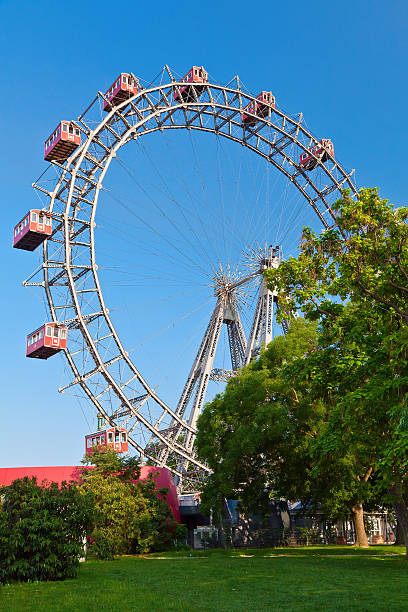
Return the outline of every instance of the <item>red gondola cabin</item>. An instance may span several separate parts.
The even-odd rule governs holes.
[[[66,348],[67,344],[67,326],[52,322],[51,322],[44,325],[27,336],[27,341],[26,356],[31,358],[46,359]]]
[[[54,160],[62,162],[66,161],[69,157],[81,143],[81,134],[79,128],[71,121],[62,121],[44,144],[44,159],[47,161],[52,161]]]
[[[334,147],[332,141],[329,139],[322,139],[320,142],[313,146],[310,150],[318,159],[316,159],[308,152],[305,152],[300,155],[300,165],[303,169],[307,170],[311,170],[315,168],[318,163],[319,158],[321,162],[327,161],[330,157],[334,157]]]
[[[244,125],[248,125],[252,126],[257,123],[257,118],[250,115],[255,115],[262,118],[267,117],[269,112],[269,108],[275,108],[275,98],[271,92],[262,91],[257,97],[255,102],[252,101],[244,107],[243,111],[241,115],[241,120]]]
[[[15,248],[32,251],[48,237],[52,232],[52,220],[50,215],[40,210],[30,210],[29,212],[14,229],[13,240],[13,247]]]
[[[103,429],[89,435],[85,436],[85,451],[88,456],[92,455],[95,448],[101,448],[112,449],[119,453],[126,452],[128,451],[128,440],[126,428],[120,427],[108,427],[110,428]]]
[[[111,110],[112,106],[116,106],[139,92],[139,82],[130,74],[122,72],[113,84],[105,94],[106,99],[103,103],[103,110],[107,111]]]
[[[182,101],[187,102],[194,101],[196,97],[200,96],[204,89],[204,85],[199,85],[208,83],[208,74],[203,67],[193,66],[187,74],[183,77],[182,82],[189,84],[184,86],[180,86],[177,90],[174,91],[174,100],[179,100],[179,92]]]

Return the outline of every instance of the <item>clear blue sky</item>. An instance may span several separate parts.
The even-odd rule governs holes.
[[[46,167],[42,157],[42,144],[61,118],[77,117],[99,89],[106,89],[120,71],[132,71],[149,83],[166,63],[182,75],[193,65],[204,65],[217,82],[226,83],[237,73],[250,91],[273,90],[281,108],[290,113],[303,112],[311,131],[333,139],[337,155],[348,168],[355,168],[358,186],[380,186],[382,195],[397,205],[406,203],[406,156],[407,42],[408,10],[406,2],[358,1],[337,3],[320,1],[275,3],[223,2],[192,3],[76,2],[69,3],[0,1],[1,82],[0,115],[2,143],[0,174],[2,217],[0,246],[2,266],[1,316],[2,324],[0,466],[77,464],[83,452],[83,437],[91,420],[91,410],[71,396],[56,392],[63,372],[63,359],[56,358],[43,362],[25,359],[25,335],[41,323],[43,315],[40,293],[21,288],[21,282],[35,266],[39,256],[11,249],[12,228],[28,209],[39,205],[31,184]],[[157,163],[166,167],[166,157],[180,145],[170,139],[168,149],[151,144]],[[161,351],[169,358],[174,338],[162,342]],[[176,398],[179,388],[171,389],[176,376],[167,381],[166,392]],[[151,183],[157,181],[152,170],[143,170]],[[125,316],[120,323],[125,333],[128,323]],[[144,314],[139,302],[137,316]],[[122,189],[132,190],[129,181]],[[119,247],[119,243],[112,241],[111,248]],[[121,179],[111,179],[114,187]],[[252,188],[247,180],[243,188]],[[109,239],[101,232],[101,241]]]

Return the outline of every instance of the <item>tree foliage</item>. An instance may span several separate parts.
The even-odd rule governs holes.
[[[305,507],[322,509],[327,517],[335,519],[343,518],[360,509],[362,503],[375,505],[378,494],[371,481],[366,478],[367,471],[359,445],[349,445],[346,452],[334,454],[329,429],[335,407],[334,395],[323,379],[323,369],[333,362],[324,355],[320,346],[316,323],[299,318],[293,322],[286,338],[278,337],[267,347],[258,360],[242,371],[241,375],[229,382],[225,392],[207,405],[199,421],[197,442],[200,456],[208,461],[213,471],[202,497],[207,506],[222,506],[225,498],[239,498],[245,512],[267,511],[270,499],[274,496],[303,501]]]
[[[299,256],[281,264],[278,269],[265,272],[271,290],[277,288],[281,299],[282,315],[301,309],[307,320],[319,324],[314,350],[285,356],[276,372],[276,364],[266,365],[276,341],[262,355],[257,365],[252,365],[206,408],[200,421],[198,443],[201,456],[209,459],[214,472],[208,491],[222,490],[221,485],[241,492],[241,497],[254,500],[263,492],[275,491],[292,499],[306,497],[318,501],[332,517],[348,510],[362,514],[361,504],[375,504],[380,500],[407,505],[408,438],[407,388],[408,256],[408,208],[395,209],[378,196],[377,190],[363,189],[355,201],[346,192],[334,207],[338,225],[318,235],[308,228],[304,228]],[[248,436],[241,429],[246,417]],[[213,438],[205,443],[206,431]]]
[[[116,554],[135,553],[144,553],[153,550],[162,550],[170,547],[176,523],[165,500],[168,492],[166,488],[156,489],[155,478],[151,476],[144,480],[139,480],[141,468],[134,457],[123,457],[111,450],[95,453],[90,458],[85,458],[84,462],[94,464],[92,469],[86,468],[82,469],[82,480],[81,489],[84,494],[92,493],[98,517],[90,537],[91,549],[101,558],[113,558]]]
[[[14,581],[58,580],[74,576],[78,567],[79,559],[84,553],[84,542],[94,516],[92,494],[81,495],[76,485],[63,483],[59,488],[56,483],[38,485],[35,478],[27,478],[16,480],[9,486],[1,488],[0,525],[0,582],[4,583]]]
[[[264,510],[268,507],[270,496],[278,492],[293,500],[299,498],[299,488],[306,486],[305,463],[308,433],[319,429],[324,413],[320,406],[313,407],[306,401],[301,401],[300,390],[293,387],[291,378],[284,375],[287,365],[298,359],[302,359],[316,349],[317,337],[316,324],[297,319],[292,325],[286,339],[281,336],[273,340],[257,361],[244,368],[240,375],[229,381],[225,391],[206,406],[198,422],[197,446],[200,457],[206,460],[213,471],[202,495],[203,503],[209,507],[215,507],[220,510],[226,498],[239,498],[245,510],[250,511]]]
[[[385,501],[393,502],[395,509],[408,505],[408,414],[407,410],[408,388],[408,207],[393,208],[386,200],[381,200],[376,189],[361,189],[357,202],[346,195],[336,203],[337,227],[316,236],[309,228],[304,231],[300,254],[268,274],[270,284],[285,294],[288,308],[300,307],[309,319],[319,320],[321,328],[319,376],[332,395],[333,409],[321,446],[323,460],[330,454],[341,457],[351,450],[357,455],[361,469],[360,476],[372,483]],[[401,520],[407,524],[406,535],[408,545],[408,516],[402,517],[399,511]]]

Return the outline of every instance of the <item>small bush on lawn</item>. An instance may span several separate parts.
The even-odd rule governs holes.
[[[30,581],[59,580],[75,576],[79,561],[84,552],[83,543],[94,519],[94,509],[93,498],[91,494],[82,495],[75,485],[63,483],[59,488],[56,483],[38,485],[35,478],[16,480],[9,486],[0,488],[0,584],[12,581]]]
[[[113,559],[115,555],[168,550],[172,548],[175,530],[177,524],[165,500],[168,492],[166,488],[156,488],[155,478],[150,476],[144,480],[138,480],[140,476],[140,465],[134,457],[123,457],[111,450],[97,449],[91,457],[85,457],[82,463],[94,465],[92,469],[83,468],[80,488],[83,493],[89,492],[93,495],[97,512],[97,520],[89,536],[90,550],[102,559]]]
[[[173,534],[173,538],[172,549],[178,551],[187,551],[193,549],[187,543],[187,532],[188,534],[187,526],[183,524],[176,524]]]

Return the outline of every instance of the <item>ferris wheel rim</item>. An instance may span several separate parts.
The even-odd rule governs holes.
[[[79,219],[77,205],[71,213],[73,196],[77,178],[93,185],[94,195],[90,209],[89,222],[91,271],[101,309],[97,315],[103,317],[114,338],[122,359],[127,363],[151,398],[188,431],[196,432],[163,401],[146,381],[125,350],[106,307],[99,278],[95,256],[94,224],[100,190],[103,188],[103,180],[117,151],[131,140],[153,132],[171,129],[189,129],[198,130],[227,138],[241,144],[264,157],[293,183],[312,207],[324,226],[329,226],[312,199],[297,181],[297,176],[301,175],[306,182],[317,193],[316,199],[321,201],[334,222],[335,218],[330,207],[325,201],[325,194],[313,183],[313,178],[299,168],[299,175],[291,175],[284,167],[285,162],[293,167],[297,165],[285,151],[281,149],[282,164],[278,164],[272,156],[267,156],[249,142],[249,138],[266,139],[260,132],[265,125],[306,151],[306,147],[298,139],[299,132],[310,139],[311,144],[319,142],[301,125],[302,117],[297,121],[278,109],[272,111],[281,119],[282,125],[271,122],[271,110],[266,118],[255,116],[261,127],[255,129],[244,127],[233,118],[243,110],[243,101],[256,101],[256,97],[242,91],[237,81],[237,88],[209,83],[205,86],[206,90],[215,89],[222,98],[221,102],[212,97],[212,103],[196,100],[192,102],[168,100],[166,106],[158,108],[151,104],[151,113],[144,116],[137,125],[130,124],[122,110],[129,106],[136,109],[138,101],[148,99],[150,95],[166,91],[171,94],[181,86],[183,82],[173,81],[146,89],[111,109],[93,131],[89,129],[82,116],[78,119],[84,132],[88,131],[86,142],[67,160],[65,165],[56,163],[61,169],[61,175],[50,197],[49,212],[53,212],[55,200],[65,188],[63,183],[70,184],[63,218],[65,263],[69,289],[72,299],[78,326],[95,364],[120,399],[132,409],[127,397],[118,386],[104,363],[88,328],[89,323],[82,313],[76,289],[71,259],[72,246],[69,225],[71,219]],[[81,167],[92,143],[96,142],[104,128],[118,122],[118,117],[127,127],[110,149],[102,163],[97,164],[101,171],[96,182],[92,173],[84,178]],[[69,348],[65,354],[77,382],[108,422],[114,423],[87,385],[85,377],[79,372]],[[333,157],[331,161],[342,177],[341,184],[334,178],[333,169],[329,171],[319,160],[319,166],[334,185],[334,190],[339,191],[345,184],[355,196],[356,190],[351,180],[352,173],[348,174]],[[54,321],[58,321],[48,274],[48,240],[43,245],[44,284],[49,308]],[[156,125],[146,130],[136,131],[142,126],[162,115],[168,114],[170,119],[177,110],[183,110],[185,122],[165,124],[156,121]],[[187,121],[187,112],[196,111],[196,118],[203,115],[213,117],[215,128],[192,125],[192,120]],[[209,469],[185,452],[179,444],[172,446],[171,450],[188,459],[200,469]],[[162,443],[167,443],[153,424],[145,420],[144,424]],[[146,458],[145,450],[130,437],[129,442]],[[232,135],[232,126],[242,130],[241,138]],[[237,106],[228,101],[228,94],[240,102]],[[224,122],[220,129],[216,128],[216,118],[221,118]],[[292,132],[285,131],[286,123],[295,128]],[[223,132],[222,126],[229,124],[229,133]],[[274,153],[278,150],[273,143],[268,143]],[[227,121],[222,115],[223,111],[227,113]],[[142,415],[136,414],[136,419],[143,419]],[[105,97],[99,92],[97,97]]]

